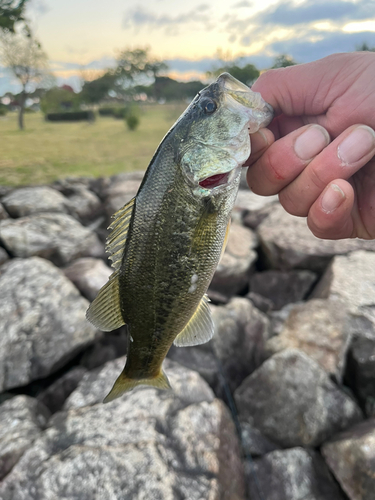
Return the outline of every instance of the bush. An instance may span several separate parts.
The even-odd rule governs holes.
[[[63,112],[61,113],[49,113],[45,115],[46,120],[51,121],[83,121],[81,120],[94,121],[95,119],[95,114],[90,110],[88,111]]]
[[[114,118],[118,119],[122,119],[126,118],[127,112],[127,107],[122,107],[124,108],[116,108],[113,110],[113,114]]]
[[[131,115],[126,116],[125,120],[130,131],[131,130],[135,130],[138,126],[140,121],[138,116],[130,114]]]
[[[98,110],[100,116],[114,116],[115,108],[111,107],[104,108],[104,107]]]
[[[0,116],[4,116],[7,114],[8,108],[7,110],[6,106],[0,104]]]

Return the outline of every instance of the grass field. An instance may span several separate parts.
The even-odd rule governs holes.
[[[18,131],[16,113],[9,113],[4,117],[0,117],[0,184],[12,185],[48,183],[56,179],[71,176],[107,176],[122,172],[146,169],[154,151],[166,132],[182,112],[186,104],[147,105],[142,107],[140,125],[136,131],[129,131],[123,120],[117,120],[111,117],[98,117],[94,123],[81,122],[63,123],[45,122],[42,113],[25,114],[25,131]]]

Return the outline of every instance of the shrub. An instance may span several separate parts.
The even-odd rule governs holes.
[[[51,121],[83,121],[81,120],[94,121],[95,119],[95,114],[90,110],[88,111],[77,111],[71,112],[53,113],[49,113],[45,115],[46,120]]]
[[[131,130],[135,130],[138,126],[140,121],[138,116],[130,114],[131,115],[126,116],[125,120],[130,131]]]
[[[115,108],[113,111],[113,116],[117,119],[122,119],[126,118],[127,112],[127,107],[123,107],[121,108]]]
[[[104,108],[104,107],[98,110],[100,116],[114,116],[115,108],[111,107]]]
[[[8,109],[6,108],[7,107],[0,104],[0,116],[5,116],[7,113]]]

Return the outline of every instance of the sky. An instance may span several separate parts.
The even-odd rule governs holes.
[[[88,79],[95,77],[100,71],[113,65],[117,54],[122,49],[149,46],[154,56],[164,60],[169,64],[169,76],[182,80],[204,78],[206,71],[218,65],[217,56],[219,50],[230,58],[243,57],[243,61],[253,63],[261,70],[271,66],[275,57],[282,53],[290,55],[299,63],[315,60],[335,52],[351,51],[364,42],[375,48],[375,0],[173,0],[66,0],[30,0],[27,12],[35,32],[50,60],[50,66],[59,84],[69,83],[78,89],[83,76]],[[15,89],[15,83],[0,66],[0,96],[7,90]]]

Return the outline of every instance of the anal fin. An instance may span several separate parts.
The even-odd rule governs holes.
[[[214,336],[214,326],[210,309],[208,304],[209,300],[206,294],[204,295],[195,312],[185,327],[177,336],[174,341],[174,345],[179,347],[199,345],[207,342]]]
[[[109,393],[104,400],[103,403],[108,403],[128,392],[132,390],[136,387],[140,385],[145,385],[161,389],[171,389],[171,386],[167,377],[162,369],[156,377],[151,378],[139,379],[132,379],[125,376],[123,371],[117,379],[113,387]]]

